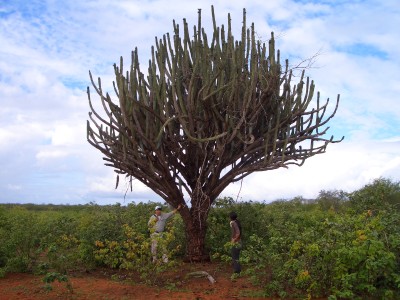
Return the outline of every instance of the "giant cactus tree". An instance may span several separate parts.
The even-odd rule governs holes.
[[[106,165],[114,168],[115,172],[140,181],[150,188],[172,206],[185,205],[180,212],[185,225],[187,246],[186,255],[192,261],[204,260],[207,256],[204,244],[209,210],[214,201],[229,184],[240,180],[253,172],[271,170],[292,165],[301,166],[305,160],[317,154],[324,153],[328,144],[340,141],[324,137],[327,130],[326,124],[335,115],[339,100],[339,95],[332,113],[326,113],[329,100],[321,104],[319,93],[313,103],[314,83],[304,76],[304,69],[296,84],[292,85],[293,74],[286,59],[282,65],[279,52],[275,50],[275,44],[273,32],[267,46],[256,38],[254,24],[247,28],[245,9],[243,13],[243,23],[240,40],[235,40],[231,30],[231,20],[228,14],[228,27],[217,27],[212,6],[213,33],[209,38],[201,24],[201,9],[198,13],[198,25],[191,34],[185,18],[182,29],[173,21],[174,35],[165,34],[161,40],[156,38],[146,76],[140,69],[137,48],[133,51],[130,69],[124,72],[122,57],[119,66],[114,65],[116,80],[113,85],[118,102],[113,101],[110,95],[104,92],[99,78],[97,83],[90,77],[93,87],[99,96],[103,112],[96,111],[88,91],[90,108],[87,135],[88,142],[103,153]],[[315,108],[309,109],[311,103]]]

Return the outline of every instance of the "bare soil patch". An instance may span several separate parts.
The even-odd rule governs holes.
[[[138,276],[128,272],[120,272],[107,269],[100,269],[88,272],[78,272],[68,275],[72,287],[69,291],[65,282],[53,282],[50,290],[42,280],[43,276],[28,274],[14,273],[0,279],[0,300],[16,299],[20,300],[33,299],[105,299],[109,300],[114,299],[205,299],[213,300],[218,299],[267,299],[260,296],[262,292],[260,288],[253,285],[247,277],[243,276],[233,280],[231,278],[231,267],[227,264],[213,262],[213,263],[196,264],[182,263],[177,267],[165,274],[157,281],[155,286],[144,285]],[[208,273],[217,281],[213,284],[205,277],[186,277],[189,272],[204,271]]]

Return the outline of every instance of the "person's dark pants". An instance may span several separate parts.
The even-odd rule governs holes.
[[[239,244],[234,246],[231,248],[232,266],[233,264],[234,273],[240,273],[241,271],[241,266],[239,260],[240,257],[241,245]]]

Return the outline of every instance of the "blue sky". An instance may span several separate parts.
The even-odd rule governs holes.
[[[161,199],[146,187],[134,181],[133,190],[124,197],[127,185],[123,182],[115,191],[115,176],[112,169],[104,166],[101,154],[86,142],[86,122],[89,109],[85,87],[90,85],[88,71],[101,78],[105,88],[112,93],[113,66],[122,55],[129,63],[130,53],[137,46],[142,64],[147,64],[153,39],[173,30],[172,19],[181,24],[184,17],[192,26],[197,24],[197,10],[201,8],[205,30],[210,33],[211,5],[215,7],[218,25],[227,24],[227,13],[231,14],[234,33],[239,38],[243,8],[247,9],[247,23],[254,22],[259,39],[267,42],[271,31],[275,32],[277,46],[281,51],[281,58],[288,58],[293,65],[318,53],[316,60],[306,74],[314,80],[323,100],[330,98],[333,103],[339,93],[342,99],[336,117],[330,122],[328,134],[339,138],[344,135],[345,139],[342,143],[330,145],[326,153],[309,159],[304,166],[253,174],[240,183],[232,184],[221,195],[243,200],[269,201],[300,196],[307,198],[316,197],[321,190],[336,190],[353,191],[380,177],[400,181],[400,47],[400,4],[397,0],[375,1],[296,1],[292,0],[226,1],[156,1],[109,0],[99,1],[47,0],[16,1],[0,0],[0,165],[0,203],[27,203],[82,204],[93,202],[100,204],[127,203],[134,201],[157,201]]]

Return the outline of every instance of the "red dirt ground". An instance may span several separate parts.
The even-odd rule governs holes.
[[[117,273],[111,276],[110,270],[98,270],[85,273],[76,273],[68,276],[72,286],[72,291],[68,290],[66,283],[55,282],[51,284],[52,289],[47,288],[42,280],[43,276],[17,273],[9,274],[4,278],[0,278],[0,300],[6,300],[47,299],[102,299],[106,300],[119,299],[194,299],[198,300],[233,299],[267,299],[254,297],[260,294],[260,289],[252,285],[245,276],[233,280],[229,279],[232,271],[229,265],[216,263],[196,264],[182,264],[168,275],[168,283],[159,283],[155,286],[150,286],[139,283],[131,274],[123,273]],[[217,282],[212,285],[206,277],[186,277],[187,274],[195,271],[207,271]]]

